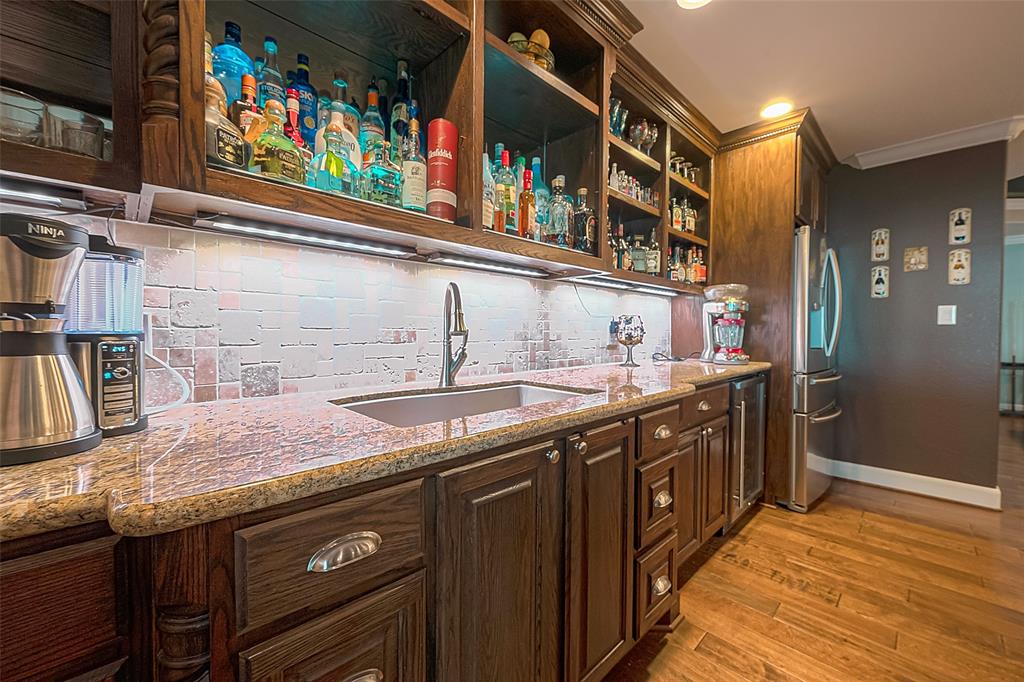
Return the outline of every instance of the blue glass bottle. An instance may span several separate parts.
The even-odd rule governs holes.
[[[295,79],[291,87],[297,90],[299,94],[299,114],[300,132],[309,149],[314,149],[318,118],[317,114],[318,108],[318,91],[309,83],[309,56],[299,53],[297,57],[297,69],[295,73]]]
[[[244,74],[254,74],[254,63],[244,51],[241,46],[241,30],[239,25],[230,21],[225,23],[225,40],[213,49],[213,74],[220,82],[226,94],[228,107],[237,100],[241,98],[241,79]]]
[[[543,227],[547,225],[550,219],[550,209],[551,193],[547,185],[543,182],[541,170],[541,159],[537,156],[533,156],[531,164],[532,168],[533,186],[533,191],[535,195],[536,211],[536,222],[543,233]]]
[[[265,107],[267,100],[275,100],[285,105],[285,93],[284,80],[279,70],[277,57],[278,47],[276,39],[271,36],[266,36],[264,43],[265,56],[264,65],[260,72],[258,83],[258,99],[260,107]]]

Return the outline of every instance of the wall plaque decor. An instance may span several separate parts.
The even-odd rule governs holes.
[[[889,266],[874,266],[871,271],[871,298],[889,298]]]
[[[928,269],[928,247],[909,247],[904,249],[903,262],[903,268],[905,272],[909,272],[924,271]]]
[[[889,253],[890,231],[888,228],[880,228],[872,231],[871,236],[871,260],[874,262],[883,262],[889,260]]]
[[[972,208],[959,208],[950,211],[949,218],[949,245],[958,245],[969,244],[971,240]]]
[[[971,282],[971,249],[954,249],[949,252],[948,273],[948,283],[951,285],[965,285]]]

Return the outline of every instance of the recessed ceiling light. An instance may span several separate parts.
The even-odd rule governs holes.
[[[790,113],[794,107],[793,103],[785,100],[781,100],[770,103],[761,110],[760,115],[763,118],[776,118]]]
[[[709,3],[712,0],[676,0],[678,6],[684,9],[697,9]]]

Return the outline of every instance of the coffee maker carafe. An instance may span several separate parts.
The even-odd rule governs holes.
[[[747,285],[737,284],[723,284],[706,287],[704,293],[706,300],[702,309],[702,326],[704,347],[700,357],[700,362],[728,365],[740,365],[749,363],[749,357],[742,349],[745,326],[743,314],[749,310],[749,304],[745,299],[748,289]]]
[[[100,442],[101,432],[97,429],[91,405],[69,353],[63,315],[68,296],[88,248],[88,235],[85,229],[48,218],[4,212],[0,217],[0,387],[0,466],[44,460],[88,450]]]

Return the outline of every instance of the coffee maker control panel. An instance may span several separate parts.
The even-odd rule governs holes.
[[[140,386],[139,375],[141,348],[140,342],[135,339],[115,342],[103,341],[98,344],[98,349],[100,377],[98,402],[99,410],[99,428],[108,429],[131,425],[138,421],[140,414]]]

